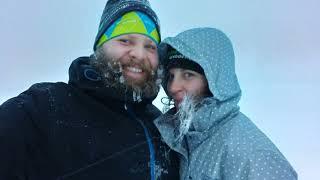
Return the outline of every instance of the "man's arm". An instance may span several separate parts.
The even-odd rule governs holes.
[[[26,104],[29,98],[27,95],[22,94],[17,97],[11,99],[7,101],[0,106],[0,169],[0,179],[12,180],[19,179],[23,177],[25,160],[26,147],[28,135],[28,128],[31,132],[30,125],[30,115],[26,110]]]

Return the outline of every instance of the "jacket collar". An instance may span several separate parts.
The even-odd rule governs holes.
[[[174,115],[175,113],[175,108],[171,109],[166,113],[162,116],[155,120],[155,124],[160,132],[164,140],[171,148],[175,150],[181,154],[186,158],[188,157],[188,153],[193,151],[195,149],[204,141],[217,131],[219,127],[228,121],[239,113],[239,108],[237,104],[230,105],[230,103],[220,103],[212,97],[208,98],[205,98],[199,106],[199,108],[195,111],[193,116],[194,118],[191,125],[192,127],[183,138],[183,140],[177,143],[177,138],[175,135],[177,130],[178,124],[177,120]]]

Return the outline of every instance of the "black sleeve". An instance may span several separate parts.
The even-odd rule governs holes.
[[[25,167],[27,148],[30,144],[30,140],[34,135],[34,127],[32,121],[32,113],[28,109],[32,108],[34,103],[32,98],[29,94],[22,93],[17,97],[10,99],[4,103],[0,107],[0,179],[11,180],[20,179],[24,177],[25,171]]]

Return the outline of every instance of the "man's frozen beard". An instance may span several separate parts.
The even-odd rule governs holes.
[[[102,48],[98,48],[95,53],[95,60],[91,61],[91,64],[95,67],[102,77],[104,84],[108,87],[112,87],[118,90],[132,90],[134,94],[134,99],[139,100],[142,96],[147,98],[152,97],[157,95],[161,82],[162,71],[159,67],[156,71],[152,70],[151,66],[147,66],[143,64],[139,64],[139,66],[146,75],[145,79],[141,82],[133,80],[126,78],[123,74],[123,70],[124,66],[134,65],[134,61],[130,61],[126,64],[120,64],[120,60],[112,58],[105,53]]]

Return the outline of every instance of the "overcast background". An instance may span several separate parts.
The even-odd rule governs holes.
[[[266,1],[256,0],[166,0],[150,0],[161,21],[162,37],[173,36],[182,31],[193,27],[206,26],[219,28],[227,34],[233,43],[235,51],[237,72],[243,95],[240,104],[242,112],[249,116],[259,128],[265,132],[287,158],[299,174],[299,179],[306,180],[319,179],[320,145],[319,141],[320,135],[320,104],[320,70],[319,54],[320,48],[320,13],[319,8],[320,2],[316,0],[270,0]],[[92,53],[92,46],[97,31],[99,19],[105,4],[104,0],[87,1],[71,0],[31,0],[27,1],[17,0],[1,0],[0,12],[0,104],[9,98],[17,95],[35,83],[44,81],[55,82],[68,80],[68,68],[73,59]],[[160,98],[166,95],[162,91],[154,103],[161,109]]]

